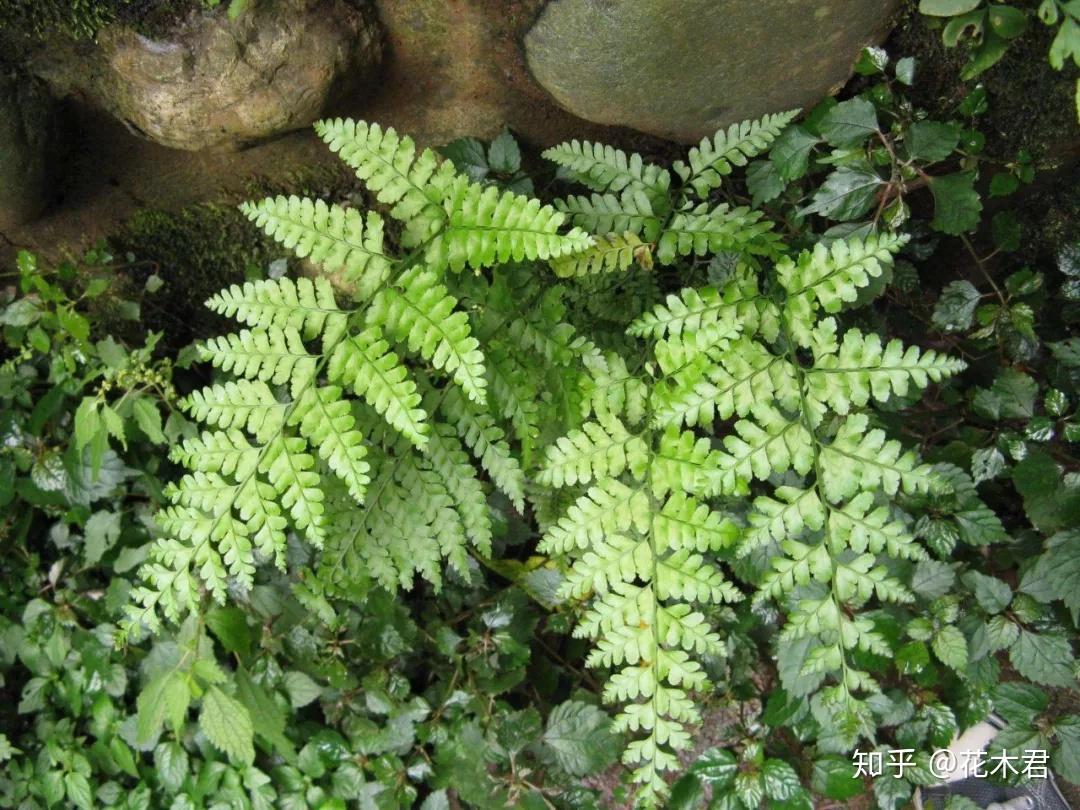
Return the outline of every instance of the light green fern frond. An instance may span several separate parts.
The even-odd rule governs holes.
[[[446,370],[474,402],[482,403],[486,401],[484,357],[477,340],[472,336],[468,316],[456,308],[457,300],[447,293],[446,287],[438,283],[438,277],[430,271],[417,267],[403,273],[394,287],[384,288],[373,300],[366,314],[368,323],[380,326],[439,369]]]
[[[188,411],[193,419],[221,429],[244,428],[262,444],[282,428],[288,403],[280,402],[268,386],[260,381],[238,380],[208,387],[194,392],[179,404]]]
[[[736,166],[745,166],[749,159],[763,153],[800,111],[794,110],[788,112],[772,114],[755,121],[746,121],[730,125],[726,130],[719,130],[712,138],[707,137],[689,151],[688,165],[680,161],[674,163],[674,170],[701,198],[705,198],[710,191],[721,186],[723,176],[730,175]]]
[[[528,456],[544,425],[560,424],[579,412],[579,362],[588,345],[565,320],[559,290],[546,291],[520,267],[485,278],[447,274],[447,270],[490,268],[497,263],[556,260],[591,247],[592,238],[578,229],[563,230],[564,214],[531,199],[469,182],[431,152],[379,126],[337,119],[318,123],[316,130],[406,227],[400,241],[412,251],[401,260],[386,254],[380,214],[294,197],[277,197],[242,206],[249,218],[298,256],[311,260],[321,274],[314,279],[253,281],[224,290],[209,299],[207,306],[246,325],[240,331],[209,339],[201,347],[202,358],[233,378],[194,392],[180,403],[207,430],[173,448],[172,458],[190,470],[166,491],[173,503],[159,515],[164,536],[148,561],[128,614],[127,631],[195,610],[202,589],[221,602],[229,589],[250,589],[256,565],[269,559],[284,567],[287,531],[294,530],[323,554],[317,566],[324,576],[307,584],[330,595],[356,592],[374,582],[389,588],[407,587],[418,574],[438,586],[445,563],[468,576],[468,552],[490,554],[489,478],[520,511],[526,509],[524,464]],[[474,319],[493,353],[490,366],[474,332]],[[328,273],[356,307],[342,308]]]
[[[819,307],[829,314],[839,312],[844,303],[854,302],[860,289],[882,274],[886,265],[891,264],[893,255],[908,241],[906,236],[895,234],[880,234],[861,239],[836,240],[827,248],[819,242],[812,251],[803,251],[796,260],[785,258],[777,264],[776,274],[786,293],[784,307],[786,320],[792,336],[806,347],[813,345],[811,332],[817,321],[817,311]]]
[[[576,430],[561,438],[548,450],[544,467],[538,477],[540,484],[558,487],[583,483],[609,476],[616,476],[629,469],[636,478],[642,478],[645,473],[648,455],[646,447],[640,438],[629,433],[619,419],[613,416],[598,421],[585,423],[580,430]]]
[[[369,210],[366,221],[358,210],[306,198],[277,196],[254,203],[241,203],[241,210],[268,234],[301,258],[306,258],[330,273],[339,273],[342,280],[354,286],[363,298],[372,296],[390,274],[392,261],[383,251],[383,221],[377,213]]]
[[[336,386],[310,387],[303,393],[288,423],[297,426],[301,436],[308,440],[328,466],[347,486],[350,494],[357,501],[362,503],[370,479],[363,434],[354,428],[356,423],[349,401],[342,399],[342,389]]]
[[[839,315],[873,279],[880,277],[907,239],[894,233],[835,240],[791,257],[759,214],[705,201],[726,175],[766,149],[795,115],[787,113],[735,126],[704,141],[674,170],[700,201],[647,189],[638,176],[613,169],[640,165],[632,158],[593,145],[561,147],[549,155],[595,192],[589,197],[571,196],[558,204],[575,224],[597,234],[597,247],[554,266],[586,295],[601,271],[634,272],[633,262],[612,234],[628,234],[655,246],[658,265],[725,252],[731,260],[723,284],[682,290],[635,318],[626,335],[648,342],[644,360],[630,364],[632,345],[613,357],[598,351],[587,360],[582,414],[598,418],[553,443],[537,480],[548,486],[589,486],[547,529],[540,550],[567,557],[566,596],[590,601],[576,633],[596,640],[587,664],[612,668],[604,699],[624,704],[616,725],[636,736],[625,751],[648,804],[667,789],[661,774],[678,766],[677,752],[691,744],[687,728],[698,716],[686,690],[704,685],[704,672],[693,656],[722,651],[722,641],[690,602],[719,602],[739,597],[720,568],[729,551],[745,558],[740,570],[758,585],[755,601],[776,600],[786,616],[780,638],[799,641],[806,654],[799,674],[822,684],[811,705],[847,736],[830,744],[849,749],[876,730],[867,697],[881,687],[854,663],[854,653],[886,654],[890,649],[867,613],[873,601],[902,604],[912,596],[888,560],[917,560],[925,555],[894,495],[926,491],[936,484],[933,471],[871,421],[867,406],[904,398],[963,369],[963,362],[841,327]],[[715,510],[711,498],[751,498],[744,523]]]
[[[603,144],[573,140],[546,150],[542,156],[568,170],[573,180],[597,192],[608,192],[617,193],[628,187],[640,188],[658,200],[665,197],[669,189],[671,177],[667,170],[646,162],[636,152],[628,156],[624,151]]]
[[[590,233],[601,235],[615,233],[628,233],[640,237],[647,242],[655,242],[664,224],[664,213],[656,210],[648,195],[642,190],[631,187],[623,190],[619,196],[610,193],[602,194],[592,194],[589,198],[572,195],[556,202],[557,208],[569,215],[572,223]]]
[[[408,248],[415,247],[432,238],[444,225],[447,216],[442,203],[457,176],[449,162],[441,162],[431,149],[418,150],[409,136],[400,136],[391,128],[349,119],[336,119],[316,122],[315,131],[342,160],[356,171],[357,175],[382,203],[391,207],[391,215],[407,225],[401,242]]]
[[[219,315],[233,318],[245,325],[267,329],[294,329],[309,341],[321,334],[329,341],[335,341],[345,329],[347,314],[338,308],[332,284],[324,277],[320,276],[313,279],[303,277],[295,281],[286,277],[276,280],[269,279],[245,282],[243,286],[233,285],[213,296],[207,302],[207,307]]]
[[[649,269],[652,265],[652,257],[651,248],[632,232],[621,234],[611,234],[595,237],[595,245],[583,251],[551,261],[551,265],[557,276],[570,277],[625,271],[636,262]]]
[[[592,238],[576,227],[565,234],[558,232],[566,216],[550,206],[509,191],[501,191],[495,186],[481,186],[460,177],[453,185],[444,202],[449,221],[442,233],[431,242],[427,250],[427,261],[430,265],[447,266],[456,272],[468,267],[479,269],[500,263],[556,259],[582,251],[592,246]]]
[[[327,371],[331,379],[350,388],[367,402],[385,420],[418,447],[423,447],[428,430],[426,413],[419,406],[421,399],[414,381],[395,353],[389,350],[389,346],[378,326],[372,326],[339,342],[328,360]]]
[[[905,397],[911,388],[922,389],[964,369],[964,362],[930,350],[922,354],[916,346],[906,347],[895,338],[883,347],[880,337],[875,334],[863,335],[857,328],[847,331],[837,351],[819,355],[806,376],[808,396],[839,414],[847,414],[852,407],[864,407],[872,400],[886,403],[892,396]]]
[[[281,329],[272,327],[268,329],[243,330],[239,332],[211,339],[200,346],[202,358],[218,368],[244,378],[259,380],[276,385],[289,385],[294,392],[305,388],[315,373],[317,358],[308,353],[298,332],[292,328]]]
[[[748,253],[770,255],[775,253],[775,243],[779,239],[771,232],[772,223],[764,220],[762,214],[745,207],[732,208],[725,204],[711,206],[707,203],[703,203],[688,211],[676,213],[660,234],[656,255],[661,264],[671,264],[676,257],[693,255],[702,256],[723,251],[744,251]]]

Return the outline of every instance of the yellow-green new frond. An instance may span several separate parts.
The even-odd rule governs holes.
[[[307,445],[304,439],[296,437],[276,436],[268,445],[259,466],[260,472],[264,474],[279,495],[281,504],[289,514],[297,528],[303,531],[308,540],[316,547],[322,547],[325,537],[323,518],[325,494],[321,487],[318,473],[314,470],[315,460],[306,450]]]
[[[330,379],[349,387],[390,424],[418,448],[422,448],[426,442],[428,429],[426,413],[419,407],[421,400],[414,381],[395,353],[389,350],[389,345],[376,325],[370,327],[340,342],[336,347],[327,364],[327,372]]]
[[[407,225],[401,241],[407,247],[415,247],[434,236],[444,225],[446,217],[442,202],[457,175],[448,161],[442,163],[431,149],[418,150],[409,136],[400,136],[391,128],[349,119],[320,120],[314,124],[316,132],[356,173],[381,203],[391,206],[391,215]]]
[[[732,208],[725,204],[710,207],[709,203],[703,203],[689,211],[677,213],[660,234],[657,249],[657,260],[664,265],[670,264],[678,257],[693,255],[702,256],[723,251],[743,251],[754,254],[770,255],[776,252],[777,235],[772,232],[772,223],[763,219],[762,213],[743,207]]]
[[[701,497],[708,497],[735,492],[734,484],[729,489],[725,482],[722,468],[723,454],[713,449],[708,438],[700,437],[691,431],[681,431],[670,426],[661,435],[650,463],[649,478],[654,496],[658,498],[670,492],[681,492]]]
[[[544,465],[538,476],[539,482],[544,485],[558,487],[575,485],[610,476],[617,476],[627,469],[640,480],[648,462],[648,448],[640,437],[631,435],[617,418],[609,417],[598,421],[585,423],[581,429],[572,431],[560,439],[548,449]]]
[[[867,414],[860,413],[847,417],[833,441],[821,450],[821,470],[823,491],[831,502],[838,503],[862,490],[873,491],[879,489],[892,496],[900,489],[909,493],[929,490],[934,480],[934,474],[928,466],[919,464],[913,451],[904,451],[900,441],[887,439],[883,429],[870,429]]]
[[[377,324],[432,364],[435,368],[445,370],[473,401],[481,404],[486,402],[486,384],[484,358],[477,340],[473,338],[467,314],[456,309],[457,301],[439,282],[435,273],[415,266],[402,275],[394,287],[384,288],[374,299],[366,314],[368,324]]]
[[[448,223],[443,231],[428,247],[425,261],[433,267],[447,266],[456,272],[467,267],[478,269],[512,261],[552,260],[583,251],[592,246],[592,237],[577,227],[564,234],[558,232],[566,216],[549,205],[543,205],[537,200],[499,189],[495,186],[481,186],[460,177],[453,185],[444,203]]]
[[[691,149],[688,156],[689,166],[679,161],[674,166],[676,173],[695,190],[699,197],[703,198],[722,184],[722,177],[731,174],[735,166],[745,166],[749,159],[764,152],[800,111],[794,110],[765,116],[757,121],[746,121],[730,125],[726,130],[721,129],[713,136],[704,138],[697,147]]]
[[[719,290],[713,287],[687,288],[676,294],[669,295],[664,302],[634,321],[626,331],[632,336],[656,339],[681,336],[685,333],[693,336],[719,323],[726,329],[735,328],[750,336],[759,329],[768,341],[776,336],[777,313],[774,305],[761,295],[756,278],[746,275]]]
[[[814,487],[804,489],[790,486],[778,486],[774,492],[775,497],[761,495],[754,499],[753,506],[747,517],[749,525],[743,535],[743,541],[738,550],[741,557],[771,542],[779,543],[789,539],[799,539],[805,530],[819,530],[824,526],[826,518],[825,506],[821,501]]]
[[[730,491],[741,481],[746,483],[753,478],[765,480],[775,473],[780,473],[793,469],[800,474],[807,474],[814,465],[814,440],[800,418],[790,419],[768,403],[759,403],[751,409],[752,418],[742,419],[735,424],[735,434],[726,436],[723,442],[726,452],[720,462],[720,479],[725,490]]]
[[[506,495],[519,513],[524,511],[524,496],[525,476],[518,459],[514,456],[503,431],[489,413],[477,407],[455,387],[447,387],[437,395],[432,392],[432,399],[441,395],[439,409],[456,431],[459,438],[468,446],[496,487]]]
[[[901,341],[894,339],[883,347],[880,336],[873,333],[864,336],[857,328],[847,331],[837,351],[816,357],[814,365],[806,374],[808,394],[838,413],[847,414],[854,407],[866,406],[872,397],[877,402],[887,402],[892,396],[905,397],[913,385],[918,390],[961,371],[967,366],[963,361],[930,350],[923,353],[915,346],[904,347]]]
[[[858,553],[887,554],[892,558],[918,560],[926,557],[927,553],[915,540],[907,524],[893,515],[888,506],[876,504],[874,493],[865,491],[858,494],[842,507],[830,509],[828,541],[834,554],[846,547]]]
[[[356,287],[361,298],[369,298],[389,276],[392,261],[383,251],[383,221],[377,213],[369,210],[366,220],[358,210],[307,198],[278,196],[255,203],[243,203],[240,209],[269,235],[302,258],[306,258],[328,272],[340,273],[341,279]]]
[[[817,321],[816,311],[819,307],[828,313],[838,313],[844,304],[855,301],[859,290],[881,275],[908,239],[906,235],[883,233],[868,236],[865,240],[855,237],[835,241],[828,247],[819,242],[812,250],[803,251],[795,260],[784,258],[776,266],[777,277],[786,291],[785,316],[792,334],[802,346],[812,346],[810,334]]]
[[[785,358],[773,354],[759,342],[743,338],[715,348],[706,355],[700,355],[657,385],[653,392],[652,403],[654,424],[661,427],[678,424],[711,426],[715,417],[728,420],[733,415],[746,416],[756,403],[777,400],[791,406],[798,401],[798,391],[795,371]]]
[[[473,467],[453,428],[441,423],[435,423],[426,446],[426,456],[432,468],[437,474],[451,497],[470,541],[485,557],[491,554],[491,521],[486,495]]]
[[[347,400],[342,399],[342,389],[336,386],[310,387],[302,394],[289,418],[289,424],[298,426],[299,432],[315,448],[332,472],[340,478],[347,487],[350,494],[356,501],[362,503],[370,480],[367,453],[362,434],[354,428],[356,421]]]
[[[558,521],[548,529],[540,543],[540,550],[547,554],[567,554],[573,551],[586,549],[602,541],[604,535],[629,532],[632,527],[641,533],[648,529],[650,504],[647,494],[640,488],[630,487],[614,478],[603,478],[575,501]]]
[[[259,380],[277,385],[289,385],[294,394],[310,382],[316,370],[317,358],[307,353],[299,333],[293,328],[281,329],[276,328],[247,330],[210,339],[200,346],[202,358],[210,362],[216,367],[244,378]]]
[[[653,265],[651,247],[631,231],[621,234],[608,234],[594,237],[594,244],[582,252],[562,257],[551,262],[551,266],[556,275],[562,278],[620,272],[628,269],[636,263],[649,270]]]
[[[173,445],[169,454],[170,460],[194,471],[213,472],[233,477],[240,480],[249,475],[257,466],[259,455],[259,448],[251,444],[243,433],[236,429],[218,431],[205,431],[197,437],[187,438],[178,445]]]
[[[237,380],[197,390],[181,401],[180,405],[196,420],[222,429],[237,428],[245,429],[262,444],[282,429],[287,403],[279,402],[267,385],[261,381]]]
[[[644,417],[649,396],[648,386],[641,376],[630,372],[623,357],[615,352],[597,353],[586,356],[583,360],[587,373],[581,377],[582,417],[593,415],[598,417],[615,416],[623,419],[627,424],[637,425]]]
[[[704,503],[680,491],[674,491],[659,509],[652,513],[652,533],[659,552],[687,550],[702,552],[718,552],[734,546],[739,536],[739,528],[732,520],[711,509]]]
[[[597,192],[619,192],[628,187],[640,187],[654,197],[660,199],[667,195],[671,178],[668,170],[645,162],[638,153],[627,154],[621,150],[605,145],[586,141],[580,142],[576,139],[545,150],[542,156],[570,171],[573,180]]]
[[[647,242],[654,242],[659,235],[663,224],[663,214],[657,211],[645,191],[632,187],[624,189],[618,196],[610,193],[593,194],[589,197],[571,195],[565,199],[556,201],[556,207],[569,215],[574,225],[594,234],[629,233],[640,237]]]
[[[231,317],[248,326],[269,329],[294,329],[308,340],[323,334],[324,343],[333,343],[345,330],[347,315],[338,308],[332,284],[324,277],[319,276],[314,279],[302,277],[295,282],[287,277],[276,280],[266,279],[246,282],[241,286],[235,284],[211,297],[205,305],[219,315]]]

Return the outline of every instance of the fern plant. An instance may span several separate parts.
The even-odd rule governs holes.
[[[579,228],[561,229],[566,215],[533,199],[473,183],[407,137],[359,121],[320,121],[315,128],[400,224],[401,256],[390,250],[383,216],[317,200],[281,196],[243,205],[244,214],[317,270],[313,278],[261,280],[223,290],[206,302],[211,310],[238,320],[246,328],[201,344],[202,358],[233,378],[192,393],[182,404],[204,430],[175,447],[171,457],[190,471],[169,489],[171,504],[156,519],[165,536],[155,546],[129,610],[129,626],[159,627],[161,616],[176,620],[197,608],[204,590],[221,603],[229,589],[249,590],[259,561],[271,560],[284,569],[288,532],[293,529],[322,554],[318,575],[307,577],[309,591],[346,592],[374,582],[391,589],[410,584],[417,573],[438,586],[444,560],[465,577],[469,547],[486,556],[492,539],[485,478],[523,509],[524,474],[511,440],[528,450],[541,436],[541,424],[559,424],[542,409],[565,410],[558,395],[578,389],[573,330],[559,318],[558,290],[544,292],[523,277],[517,262],[561,259],[591,247],[594,240]]]
[[[960,361],[851,329],[841,334],[836,315],[890,264],[905,238],[887,234],[835,241],[793,254],[758,213],[717,200],[726,174],[769,146],[793,113],[735,126],[706,140],[670,172],[608,147],[571,142],[546,153],[594,193],[589,198],[570,196],[557,206],[597,238],[589,250],[551,262],[557,275],[585,278],[637,269],[654,276],[683,258],[698,259],[720,252],[730,269],[721,285],[685,288],[637,316],[626,331],[636,344],[592,359],[583,402],[587,423],[556,441],[547,451],[539,481],[578,493],[572,505],[547,528],[540,548],[568,560],[563,595],[588,601],[576,634],[596,640],[587,664],[612,670],[603,697],[622,706],[616,725],[634,736],[624,755],[648,805],[666,792],[664,773],[679,768],[678,753],[691,747],[690,726],[700,720],[693,695],[708,684],[703,662],[724,652],[724,638],[711,626],[709,606],[740,599],[777,600],[787,615],[781,643],[799,641],[798,673],[822,686],[812,701],[815,715],[831,715],[827,727],[841,729],[836,751],[874,733],[866,700],[879,686],[852,662],[853,651],[882,651],[886,646],[865,611],[872,601],[903,602],[910,597],[894,562],[924,557],[894,499],[898,492],[919,492],[935,486],[933,473],[874,423],[873,403],[898,402],[964,367]],[[725,570],[725,563],[745,575],[740,556],[764,559],[768,573],[740,589]]]

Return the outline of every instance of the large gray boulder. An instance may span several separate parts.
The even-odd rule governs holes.
[[[4,232],[33,218],[43,210],[49,200],[51,168],[61,158],[50,151],[55,145],[56,120],[54,101],[40,82],[11,70],[0,68],[0,232]]]
[[[525,38],[527,62],[532,75],[564,109],[596,123],[619,125],[682,141],[695,141],[732,122],[814,103],[846,81],[861,49],[883,37],[900,0],[550,0]]]
[[[305,127],[317,118],[334,96],[358,82],[371,81],[382,55],[381,35],[374,15],[345,0],[261,0],[231,21],[221,8],[213,13],[196,13],[181,24],[168,39],[152,40],[122,26],[110,26],[99,33],[96,43],[69,43],[66,48],[49,48],[36,57],[32,66],[62,93],[75,92],[121,119],[137,134],[175,149],[236,148],[287,131]]]

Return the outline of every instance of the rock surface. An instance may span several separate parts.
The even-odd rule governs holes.
[[[38,215],[45,207],[49,199],[51,167],[60,161],[60,156],[52,153],[56,123],[54,101],[40,82],[12,71],[0,70],[0,232],[7,231]]]
[[[534,78],[567,110],[592,122],[629,127],[674,140],[695,141],[732,122],[812,104],[846,81],[861,49],[883,37],[900,0],[589,0],[551,0],[525,38],[527,61]]]
[[[65,49],[44,51],[34,62],[34,68],[62,93],[77,92],[125,122],[133,131],[153,141],[176,149],[237,148],[276,134],[307,126],[321,114],[328,103],[352,82],[372,79],[381,56],[381,39],[376,21],[344,0],[262,0],[232,21],[222,12],[193,15],[166,41],[150,40],[125,27],[113,26],[100,33],[96,44],[71,44]]]

